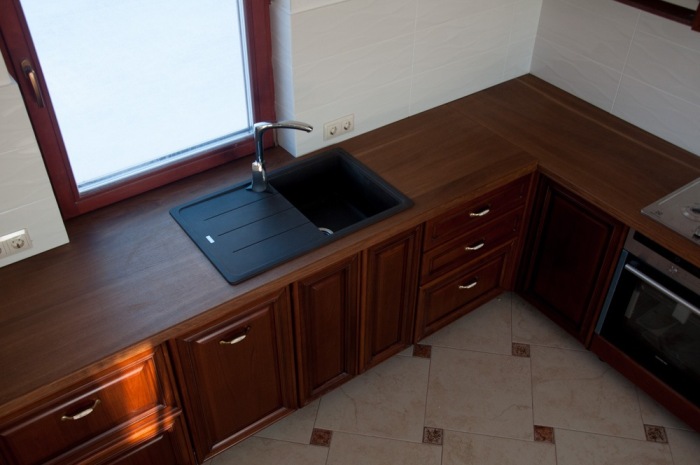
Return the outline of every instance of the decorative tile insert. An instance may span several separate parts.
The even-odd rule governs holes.
[[[666,432],[664,427],[660,426],[650,425],[645,424],[644,427],[647,441],[653,442],[664,443],[668,443]]]
[[[320,446],[330,447],[333,432],[329,430],[314,428],[311,435],[310,444]]]
[[[428,345],[415,344],[414,346],[413,355],[415,357],[425,358],[430,359],[431,357],[432,346]]]
[[[431,444],[436,445],[443,445],[443,429],[439,428],[434,428],[424,427],[423,439],[423,443]]]
[[[528,358],[530,357],[530,344],[514,343],[512,345],[512,355],[515,356],[523,357]]]
[[[535,425],[534,428],[534,440],[538,442],[543,442],[554,443],[554,429],[551,427]]]

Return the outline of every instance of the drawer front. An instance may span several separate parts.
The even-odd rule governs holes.
[[[425,283],[440,276],[447,272],[465,265],[470,262],[482,258],[508,242],[517,238],[522,222],[524,208],[519,208],[508,213],[495,221],[473,231],[467,233],[454,240],[432,250],[424,254],[422,274],[422,282]]]
[[[44,410],[33,413],[24,420],[13,426],[0,432],[0,438],[18,463],[29,464],[43,463],[49,459],[91,440],[156,408],[164,408],[165,404],[158,379],[153,352],[91,382],[63,397]]]
[[[530,185],[531,176],[526,176],[508,184],[446,213],[426,223],[426,233],[424,243],[424,250],[429,250],[475,228],[482,226],[517,206],[523,205],[527,197]]]
[[[488,298],[500,292],[499,285],[502,273],[504,269],[506,254],[502,254],[474,268],[448,275],[445,279],[441,279],[421,288],[416,333],[417,340],[431,333],[467,312],[470,308],[470,304],[479,304],[484,298]]]

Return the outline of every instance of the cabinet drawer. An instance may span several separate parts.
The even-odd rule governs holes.
[[[444,279],[439,279],[428,285],[421,288],[419,299],[418,314],[416,325],[416,341],[440,328],[464,314],[470,309],[500,292],[499,285],[502,273],[504,269],[506,254],[501,254],[491,260],[481,264],[477,267],[447,275]]]
[[[510,241],[516,239],[521,225],[524,212],[524,208],[518,208],[497,219],[493,222],[469,232],[424,254],[422,273],[422,282],[425,283],[447,272],[465,265],[470,262],[481,258]]]
[[[530,184],[531,175],[519,179],[450,211],[426,223],[426,231],[424,243],[424,250],[429,250],[477,227],[484,225],[504,213],[524,203],[527,196]]]
[[[157,374],[154,353],[149,353],[113,371],[103,375],[58,399],[47,408],[33,412],[14,425],[0,432],[0,439],[18,463],[28,464],[43,463],[52,458],[91,441],[98,442],[99,437],[142,416],[148,412],[165,408],[165,403]]]

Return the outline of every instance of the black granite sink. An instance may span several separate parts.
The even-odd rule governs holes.
[[[256,193],[247,189],[248,183],[242,183],[173,208],[169,212],[229,283],[236,284],[279,264],[410,207],[413,202],[343,150],[335,149],[268,174],[269,192]]]

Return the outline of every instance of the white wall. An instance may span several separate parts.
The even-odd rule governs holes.
[[[685,26],[610,0],[543,0],[541,16],[531,71],[535,75],[623,119],[700,156],[700,34]]]
[[[34,247],[29,250],[0,259],[1,267],[66,243],[68,239],[60,214],[26,110],[17,85],[7,72],[4,61],[0,59],[0,236],[27,228]]]
[[[529,71],[542,0],[272,0],[273,47],[278,119],[296,119],[311,123],[316,129],[310,134],[300,134],[295,131],[278,131],[278,137],[286,149],[297,155],[343,140],[339,138],[323,142],[323,124],[349,114],[355,114],[355,130],[346,136],[354,136],[494,85]]]

